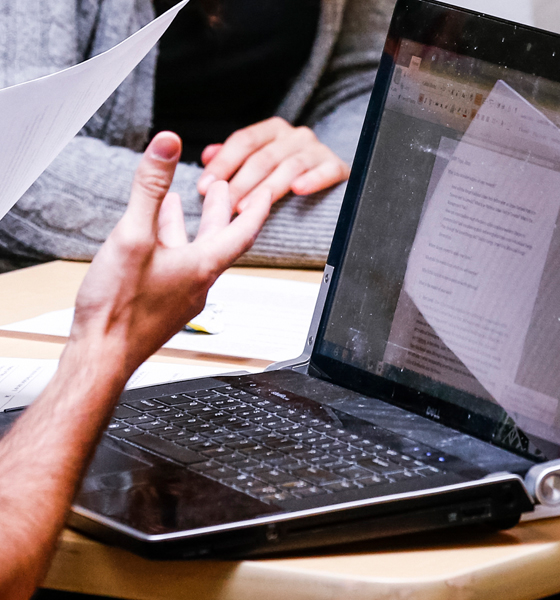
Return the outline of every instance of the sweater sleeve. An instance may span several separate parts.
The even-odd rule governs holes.
[[[340,31],[330,59],[318,85],[301,118],[305,123],[313,125],[351,99],[371,92],[387,33],[395,0],[347,0]]]

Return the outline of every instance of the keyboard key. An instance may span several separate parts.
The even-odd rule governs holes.
[[[342,436],[348,433],[347,430],[339,428],[331,424],[322,424],[324,425],[319,425],[313,428],[317,431],[328,435],[335,438],[338,438],[338,436]]]
[[[180,445],[187,446],[194,444],[199,443],[206,441],[206,438],[202,435],[185,430],[181,430],[175,433],[159,435],[163,438],[176,443]]]
[[[190,449],[196,452],[202,452],[221,447],[221,446],[217,444],[212,441],[206,439],[206,440],[200,443],[192,444],[190,447]]]
[[[140,412],[133,409],[127,406],[121,405],[117,405],[112,416],[117,419],[125,419],[130,417],[135,416],[140,414]]]
[[[238,468],[234,465],[242,460],[243,460],[243,456],[235,452],[229,452],[225,454],[220,454],[213,457],[216,460],[221,464],[225,464],[230,466],[233,468]]]
[[[204,475],[220,481],[229,478],[233,477],[237,475],[236,471],[226,466],[222,466],[214,469],[211,469],[204,471]]]
[[[365,469],[357,466],[351,466],[349,467],[345,467],[334,469],[337,474],[349,480],[355,480],[361,477],[367,477],[372,474]]]
[[[257,407],[264,408],[272,412],[277,412],[273,410],[273,403],[267,400],[261,398],[257,401],[253,402],[253,405]]]
[[[116,420],[112,420],[109,424],[107,428],[108,432],[109,431],[126,428],[127,424],[123,422]]]
[[[150,450],[165,457],[170,458],[178,462],[185,464],[200,462],[201,456],[197,453],[176,444],[172,442],[147,433],[143,433],[139,436],[135,436],[133,442],[138,445],[148,450]]]
[[[176,410],[172,407],[164,407],[156,409],[150,411],[147,413],[154,417],[165,419],[165,417],[170,417],[174,416],[181,411]]]
[[[251,396],[247,392],[239,390],[233,390],[233,388],[231,392],[228,391],[228,396],[234,398],[241,398]]]
[[[187,398],[198,399],[203,399],[207,402],[213,398],[217,398],[218,399],[222,397],[222,395],[213,390],[199,390],[195,391],[190,391],[183,394],[182,395]]]
[[[374,474],[363,477],[358,480],[357,483],[364,487],[370,487],[378,485],[382,483],[386,483],[388,479],[386,479]]]
[[[318,457],[311,460],[312,466],[320,467],[329,470],[337,469],[345,467],[350,467],[351,463],[340,459],[339,457],[334,457],[327,454],[323,454]]]
[[[311,430],[306,429],[303,431],[301,431],[290,434],[290,437],[298,441],[304,441],[311,444],[320,443],[325,443],[329,441],[326,437],[324,439],[320,439],[321,437],[315,432]]]
[[[182,418],[171,421],[176,425],[185,428],[197,433],[204,429],[208,429],[206,422],[195,417],[193,418]]]
[[[197,414],[199,417],[207,421],[217,421],[221,419],[227,419],[232,416],[228,412],[212,407],[207,406],[204,410]]]
[[[432,476],[437,474],[441,474],[440,470],[434,467],[426,467],[422,468],[416,469],[416,473],[417,473],[425,477],[427,477]]]
[[[311,467],[304,467],[304,468],[293,470],[292,474],[315,485],[320,485],[341,480],[342,478],[336,474],[319,468]]]
[[[163,404],[154,399],[144,399],[140,400],[132,401],[127,401],[123,404],[132,408],[142,412],[152,410],[152,409],[163,408]]]
[[[305,462],[310,462],[315,460],[324,456],[324,452],[322,450],[313,448],[309,448],[302,451],[299,451],[295,454],[289,456],[297,456],[298,459]]]
[[[220,466],[215,462],[211,460],[207,461],[194,463],[189,465],[189,469],[193,471],[198,472],[204,473],[205,471],[212,470]]]
[[[276,493],[271,495],[267,495],[259,496],[259,499],[265,502],[275,502],[284,501],[290,498],[289,494],[285,492],[278,492]]]
[[[370,457],[363,459],[357,461],[359,465],[367,469],[376,473],[387,474],[387,473],[398,472],[404,469],[398,465],[387,460],[384,460],[378,457]]]
[[[137,427],[145,431],[164,428],[166,424],[158,419],[155,419],[150,422],[141,423],[137,424]]]
[[[293,481],[287,482],[280,485],[279,484],[279,488],[293,493],[299,494],[303,489],[313,487],[308,483],[304,481],[298,480]]]
[[[238,434],[232,433],[228,433],[223,435],[217,435],[211,434],[211,439],[217,443],[224,445],[228,445],[237,442],[245,441],[244,437]]]
[[[156,399],[164,405],[173,406],[179,404],[185,403],[189,399],[182,395],[169,395],[171,396],[159,397]]]
[[[309,446],[304,444],[295,444],[295,446],[290,449],[283,449],[282,451],[287,453],[293,458],[304,461],[319,457],[324,454],[321,450],[313,449]],[[319,452],[316,456],[315,452]]]
[[[238,485],[240,488],[247,493],[249,493],[252,495],[258,496],[270,494],[277,493],[277,489],[275,487],[259,481],[254,481]]]
[[[292,448],[296,445],[293,440],[291,440],[288,438],[283,438],[278,437],[274,438],[258,438],[260,442],[270,448],[280,450],[284,450]]]
[[[249,438],[253,438],[253,436],[259,436],[264,434],[268,432],[264,427],[258,426],[249,422],[247,422],[240,427],[232,428],[232,429]]]
[[[294,494],[298,496],[303,498],[315,496],[320,495],[327,493],[325,489],[315,486],[311,486],[307,488],[302,488],[295,490],[293,490]]]
[[[239,441],[235,441],[225,444],[229,447],[238,451],[242,451],[244,449],[250,448],[255,446],[256,444],[254,441],[246,439],[247,438],[243,438]]]
[[[232,454],[230,449],[223,446],[218,446],[216,447],[208,448],[208,449],[200,451],[201,454],[209,458],[220,459],[221,455],[227,456]]]
[[[401,472],[391,473],[387,474],[386,477],[389,477],[391,480],[396,481],[401,481],[411,479],[418,476],[418,474],[414,472],[405,470]]]
[[[226,409],[224,406],[224,410],[227,410],[229,413],[237,415],[239,412],[243,412],[250,406],[246,404],[232,400],[233,404],[228,404]]]
[[[142,430],[132,427],[125,427],[115,430],[111,430],[107,432],[110,437],[121,439],[126,439],[143,434]]]
[[[180,425],[187,422],[197,422],[196,417],[191,417],[182,412],[177,412],[170,416],[166,417],[164,420],[169,423],[173,424]]]
[[[335,492],[346,491],[350,489],[358,489],[359,487],[355,483],[348,481],[344,480],[323,485],[324,489],[331,492]]]
[[[124,420],[125,422],[130,425],[136,425],[144,423],[148,423],[154,421],[154,418],[149,415],[145,414],[139,414],[141,415],[130,417]]]
[[[250,472],[257,468],[260,468],[261,462],[257,460],[249,458],[244,458],[236,461],[228,462],[229,466],[244,472]]]
[[[257,457],[261,455],[265,455],[269,452],[271,452],[270,449],[263,446],[259,444],[254,444],[248,447],[238,448],[238,451],[243,454],[252,457]]]
[[[260,469],[256,469],[252,471],[251,475],[267,483],[275,485],[279,485],[283,484],[294,483],[298,481],[294,476],[284,472],[276,470],[269,470],[266,466]]]
[[[242,473],[236,473],[230,477],[224,477],[221,481],[226,484],[235,487],[239,487],[246,486],[250,482],[257,482],[250,475]]]

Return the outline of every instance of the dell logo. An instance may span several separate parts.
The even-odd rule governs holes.
[[[440,419],[440,416],[439,409],[429,406],[426,409],[426,415],[431,418],[438,420]]]

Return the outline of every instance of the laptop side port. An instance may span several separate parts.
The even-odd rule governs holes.
[[[492,507],[490,502],[484,501],[461,507],[458,517],[458,523],[464,524],[480,522],[488,519],[492,517]]]

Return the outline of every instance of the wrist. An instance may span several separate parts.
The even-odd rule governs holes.
[[[91,337],[76,338],[71,336],[61,356],[56,376],[62,381],[71,380],[79,383],[80,387],[86,392],[91,387],[95,388],[97,395],[101,397],[109,395],[118,397],[137,366],[127,365],[127,353],[122,344],[117,343],[108,336],[95,339]]]

